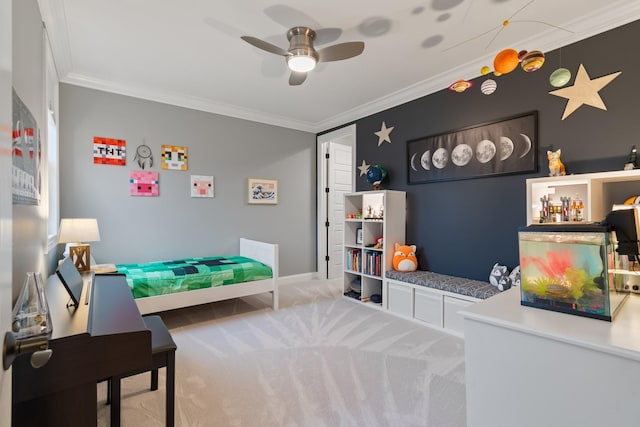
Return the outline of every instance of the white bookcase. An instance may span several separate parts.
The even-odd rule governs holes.
[[[353,290],[360,290],[359,295],[351,292],[351,296],[363,302],[386,308],[386,290],[383,283],[386,271],[392,269],[393,248],[395,243],[405,244],[406,196],[406,192],[390,190],[380,190],[345,194],[345,223],[343,249],[344,247],[344,295]],[[371,302],[372,295],[379,295],[381,299],[380,303]],[[382,248],[374,247],[380,237],[382,240]]]
[[[551,196],[554,202],[560,202],[561,197],[568,197],[575,198],[577,194],[584,204],[584,221],[591,222],[601,221],[612,208],[613,204],[622,204],[627,198],[640,194],[640,170],[623,170],[617,171],[569,175],[557,177],[530,178],[526,180],[527,200],[527,225],[538,223],[542,204],[540,199],[545,196]]]

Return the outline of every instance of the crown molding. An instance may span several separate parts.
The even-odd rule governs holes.
[[[231,117],[256,122],[307,132],[316,133],[314,123],[296,120],[286,117],[266,113],[234,105],[218,103],[202,98],[169,93],[146,89],[135,85],[123,85],[100,79],[76,73],[70,73],[61,78],[60,82],[74,85],[147,100]]]
[[[228,104],[217,103],[208,99],[160,92],[131,85],[123,85],[72,72],[73,64],[67,29],[64,0],[37,0],[49,34],[56,62],[56,66],[61,82],[187,108],[308,132],[319,133],[436,92],[448,87],[452,81],[452,76],[463,78],[477,78],[480,67],[493,62],[493,54],[469,62],[357,107],[316,122],[306,122]],[[523,41],[522,45],[535,46],[544,53],[556,49],[601,33],[631,22],[640,18],[640,2],[630,5],[611,3],[605,10],[599,10],[563,25],[575,32],[563,38],[557,38],[557,30],[548,30]]]

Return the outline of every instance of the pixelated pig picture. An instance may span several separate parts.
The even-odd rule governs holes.
[[[158,197],[159,193],[159,176],[158,172],[142,171],[130,171],[130,196],[145,196]]]
[[[191,197],[204,198],[214,198],[214,176],[209,176],[191,175]]]

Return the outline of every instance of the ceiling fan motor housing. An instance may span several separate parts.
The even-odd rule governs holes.
[[[319,59],[319,56],[313,46],[313,41],[316,35],[315,31],[307,27],[292,27],[287,33],[287,37],[290,43],[288,51],[292,56],[307,56],[313,58],[317,63]]]

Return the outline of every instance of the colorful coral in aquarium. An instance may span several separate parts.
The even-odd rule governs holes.
[[[523,296],[535,303],[540,300],[548,300],[550,304],[561,304],[575,310],[597,313],[603,313],[605,309],[605,296],[603,291],[606,285],[606,279],[603,275],[603,264],[597,246],[587,245],[572,245],[572,249],[547,250],[543,256],[522,256],[521,259]],[[522,242],[526,244],[535,242]]]

